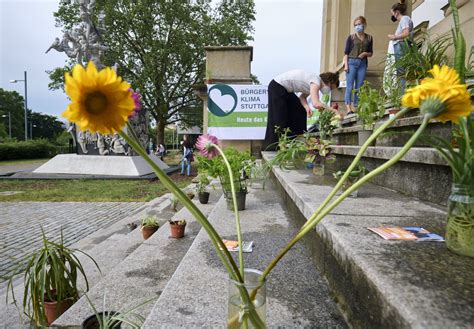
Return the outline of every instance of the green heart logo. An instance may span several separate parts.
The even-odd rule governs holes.
[[[208,90],[208,108],[211,113],[217,116],[222,117],[230,115],[237,107],[237,95],[232,87],[228,85],[222,84],[216,84]]]

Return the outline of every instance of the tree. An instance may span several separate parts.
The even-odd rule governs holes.
[[[53,141],[65,130],[62,122],[60,121],[54,116],[49,115],[37,112],[33,112],[29,111],[29,121],[32,126],[31,129],[32,137],[29,132],[30,138],[36,139],[40,138],[44,138]]]
[[[8,117],[3,118],[2,115],[11,115],[11,120],[12,138],[15,138],[19,140],[23,140],[25,135],[24,126],[24,98],[20,94],[15,91],[8,91],[0,88],[0,117],[8,135]]]
[[[200,102],[193,92],[193,85],[202,84],[205,73],[205,45],[243,45],[250,41],[253,30],[252,23],[255,18],[254,1],[223,2],[213,7],[209,1],[163,0],[103,0],[98,2],[97,8],[105,11],[106,32],[104,36],[104,42],[109,48],[103,60],[106,65],[118,64],[120,74],[137,90],[142,94],[143,105],[157,124],[157,142],[164,143],[164,126],[177,122],[184,126],[196,125],[196,114],[192,109],[200,108]],[[62,1],[59,11],[55,14],[58,24],[66,30],[74,27],[75,22],[70,9],[73,5]],[[56,76],[50,75],[53,81],[52,86],[60,86],[62,76],[56,72]]]

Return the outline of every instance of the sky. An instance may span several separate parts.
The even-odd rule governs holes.
[[[24,71],[27,70],[28,94],[28,106],[32,111],[58,116],[64,111],[68,103],[67,96],[61,91],[52,91],[48,89],[49,78],[45,71],[64,65],[66,55],[52,50],[46,55],[45,52],[54,39],[63,35],[55,25],[53,13],[58,8],[59,0],[0,0],[0,88],[18,92],[24,96],[24,82],[8,83],[13,79],[23,79]],[[258,78],[261,84],[268,84],[275,76],[288,70],[298,68],[310,71],[319,72],[320,60],[322,0],[256,0],[256,15],[254,39],[250,44],[254,47],[252,71]],[[415,25],[423,21],[423,17],[443,17],[439,8],[447,1],[439,0],[426,0],[422,10],[416,11],[424,14],[419,17],[414,16]]]

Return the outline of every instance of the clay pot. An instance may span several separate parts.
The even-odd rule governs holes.
[[[186,224],[180,225],[182,224],[177,224],[177,222],[170,222],[171,236],[173,238],[180,238],[184,237],[185,229]]]
[[[58,302],[54,301],[49,302],[45,300],[44,304],[45,314],[48,325],[50,325],[61,315],[69,308],[72,306],[74,301],[73,298],[68,298],[68,299],[61,301],[58,307]]]
[[[143,235],[144,240],[146,240],[151,236],[157,231],[159,227],[152,227],[146,226],[148,227],[143,227],[141,228],[142,232],[142,237]]]
[[[207,204],[209,200],[210,194],[209,192],[200,192],[198,195],[200,203],[203,204]]]

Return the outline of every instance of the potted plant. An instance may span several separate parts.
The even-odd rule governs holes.
[[[171,211],[172,209],[175,213],[176,212],[178,211],[179,199],[174,195],[172,195],[170,199],[170,205]]]
[[[278,150],[276,154],[270,162],[270,166],[278,166],[282,169],[287,169],[300,168],[304,167],[304,159],[307,152],[303,136],[290,136],[290,131],[288,127],[282,130],[280,134],[277,148]]]
[[[152,215],[147,215],[149,216],[144,217],[141,222],[141,229],[144,240],[146,240],[151,236],[158,230],[159,226],[156,217]]]
[[[222,152],[224,152],[233,175],[234,181],[232,182],[236,187],[236,191],[238,210],[244,210],[245,206],[246,194],[248,193],[247,184],[247,179],[249,176],[250,166],[249,164],[253,159],[248,152],[243,152],[239,151],[234,148],[229,148]],[[231,192],[231,183],[228,169],[222,156],[217,156],[212,158],[208,158],[204,156],[199,156],[200,169],[211,177],[219,178],[223,189],[224,195],[227,201],[228,210],[233,210],[233,206]]]
[[[207,204],[209,200],[210,193],[207,191],[207,187],[210,183],[208,178],[206,174],[202,173],[198,175],[197,180],[196,187],[196,191],[198,195],[199,201],[202,204]]]
[[[92,260],[100,272],[99,266],[91,256],[79,250],[74,249],[70,249],[64,246],[62,230],[59,242],[53,242],[47,239],[43,230],[42,232],[43,245],[39,250],[35,251],[18,264],[13,273],[8,279],[7,294],[7,302],[8,300],[8,291],[11,291],[13,302],[17,304],[14,293],[13,280],[17,275],[23,273],[24,286],[23,297],[23,311],[36,326],[49,326],[77,300],[79,296],[77,285],[78,274],[81,273],[86,284],[86,292],[90,288],[82,264],[75,253],[82,253]]]
[[[250,187],[251,185],[254,189],[256,183],[258,187],[260,185],[262,189],[265,189],[265,184],[271,170],[271,165],[268,163],[264,162],[260,160],[256,160],[251,163],[250,176]]]
[[[85,295],[92,309],[94,314],[86,318],[81,324],[81,329],[120,329],[122,324],[127,325],[127,328],[138,329],[143,325],[145,318],[139,314],[134,311],[152,301],[156,300],[156,296],[143,302],[136,306],[134,306],[128,310],[119,312],[113,311],[105,311],[99,312],[87,295]],[[106,310],[105,303],[105,294],[104,296],[103,309]]]
[[[362,129],[358,131],[358,143],[360,146],[363,145],[370,135],[371,135],[376,122],[378,120],[383,117],[385,110],[384,106],[385,102],[384,97],[375,89],[371,87],[369,83],[366,80],[359,90],[359,103],[357,111],[357,115],[361,123]],[[375,145],[375,141],[374,141],[372,146]]]
[[[332,148],[330,146],[331,142],[327,140],[321,139],[320,137],[308,135],[309,136],[305,136],[305,142],[307,153],[305,160],[306,163],[312,164],[312,171],[314,175],[319,176],[323,176],[325,172],[325,163],[331,161],[335,161],[335,156],[332,152]]]
[[[340,191],[344,191],[348,189],[362,177],[365,175],[365,171],[366,171],[365,167],[361,165],[360,165],[355,168],[356,169],[351,170],[347,179],[343,184]],[[346,171],[339,171],[335,173],[333,173],[334,179],[335,177],[338,181],[339,180],[343,177]],[[350,195],[352,197],[357,197],[358,195],[358,190],[354,190]]]
[[[182,219],[183,220],[171,220],[169,221],[171,233],[171,237],[174,238],[180,238],[184,237],[186,224],[187,224],[186,220]]]

